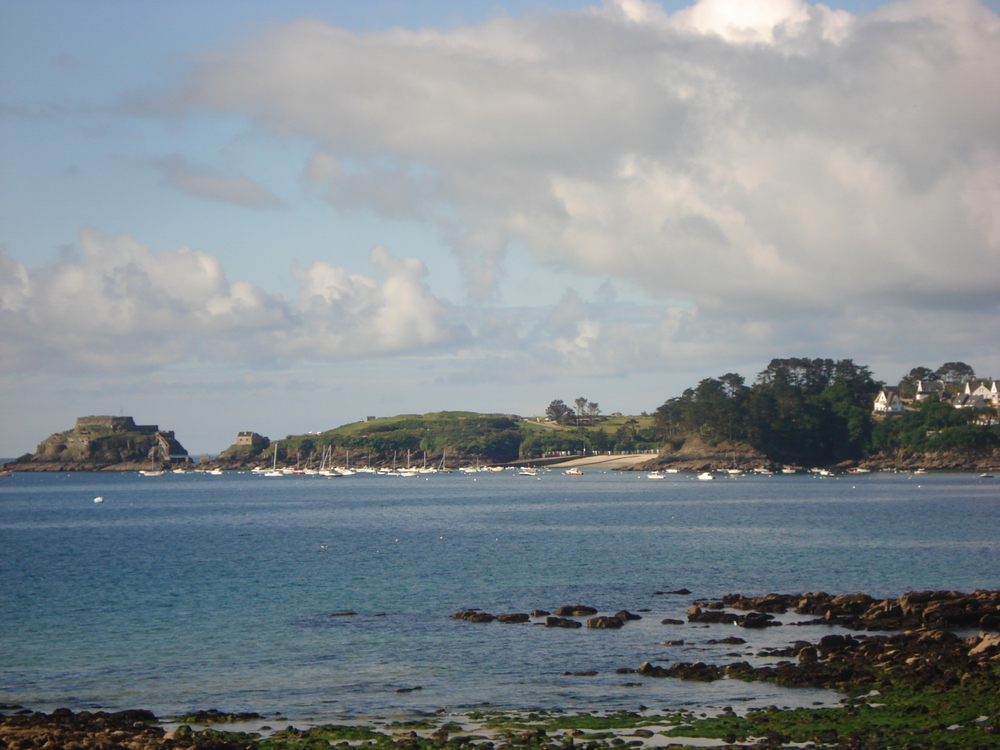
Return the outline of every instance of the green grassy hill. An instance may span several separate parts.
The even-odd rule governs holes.
[[[349,450],[353,463],[370,463],[374,465],[401,464],[409,458],[414,464],[423,462],[425,452],[428,463],[438,463],[444,455],[451,466],[470,464],[475,462],[498,463],[515,461],[521,458],[536,458],[547,453],[566,452],[651,449],[660,447],[653,439],[653,418],[620,416],[596,419],[594,424],[575,425],[551,422],[542,417],[533,417],[526,420],[514,415],[448,411],[420,415],[406,414],[347,424],[315,435],[290,436],[279,442],[278,453],[280,463],[317,464],[325,449],[332,445],[336,463],[345,461]]]
[[[445,452],[452,464],[459,464],[480,460],[488,462],[516,461],[523,434],[519,424],[520,418],[512,415],[486,414],[471,412],[438,412],[421,415],[407,414],[344,425],[317,435],[290,436],[279,446],[279,457],[297,454],[301,460],[315,460],[327,446],[333,446],[336,456],[346,455],[347,450],[360,461],[382,464],[405,459],[408,451],[413,461],[422,460],[425,451],[429,460],[438,461]]]

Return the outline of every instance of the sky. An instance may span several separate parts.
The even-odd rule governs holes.
[[[811,3],[804,0],[588,1],[197,0],[145,4],[126,0],[0,0],[0,456],[18,456],[84,415],[123,414],[170,429],[192,454],[218,453],[246,429],[277,439],[379,416],[450,409],[540,415],[552,399],[594,401],[604,413],[648,413],[700,380],[736,371],[751,380],[774,357],[850,358],[892,385],[912,368],[963,360],[986,378],[1000,373],[1000,1],[929,0]]]

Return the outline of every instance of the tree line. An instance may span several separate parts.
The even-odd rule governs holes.
[[[659,407],[654,415],[657,437],[677,448],[692,435],[714,445],[724,442],[748,444],[774,462],[801,465],[829,465],[862,458],[874,452],[889,450],[979,450],[1000,444],[1000,427],[978,422],[980,414],[935,401],[924,402],[919,409],[896,419],[876,420],[872,413],[874,398],[885,384],[874,379],[869,368],[849,360],[789,358],[772,360],[750,386],[737,372],[705,379]],[[929,379],[970,380],[976,376],[971,367],[962,363],[947,363],[936,371],[916,367],[904,379],[906,385]]]
[[[593,424],[599,417],[601,411],[598,404],[590,401],[585,397],[580,397],[574,400],[575,409],[569,406],[561,399],[553,400],[548,406],[545,411],[546,416],[553,421],[562,424],[572,423],[577,424]]]

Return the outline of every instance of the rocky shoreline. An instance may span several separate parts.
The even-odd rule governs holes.
[[[5,464],[0,468],[13,472],[38,473],[101,472],[115,472],[119,473],[145,471],[151,468],[150,461],[138,461],[119,462],[110,464],[80,461],[22,462],[10,462]],[[169,471],[177,467],[193,470],[196,464],[166,464],[164,465],[151,465],[155,469]],[[205,466],[199,465],[200,469]]]
[[[736,469],[747,472],[760,468],[775,472],[787,467],[803,471],[813,468],[821,468],[836,471],[863,469],[870,471],[910,471],[914,470],[995,472],[1000,471],[1000,451],[986,451],[974,453],[938,451],[928,452],[897,451],[872,455],[858,460],[841,462],[833,465],[816,467],[804,466],[786,467],[770,460],[747,445],[723,443],[711,445],[695,438],[674,449],[666,448],[655,458],[622,470],[637,471],[650,471],[672,469],[697,472]]]
[[[51,748],[74,750],[289,750],[358,746],[380,750],[503,750],[507,748],[562,750],[653,746],[679,748],[704,745],[707,738],[734,748],[818,747],[848,750],[894,748],[967,750],[1000,747],[1000,591],[924,591],[879,600],[864,594],[833,595],[822,592],[752,597],[735,594],[712,600],[694,600],[686,613],[688,625],[727,623],[741,628],[742,635],[714,641],[752,650],[753,632],[782,624],[776,618],[790,614],[809,618],[785,624],[790,627],[831,626],[848,632],[828,632],[815,640],[795,639],[785,648],[768,648],[756,654],[770,663],[753,666],[744,659],[721,665],[698,663],[657,664],[647,660],[616,672],[642,679],[677,679],[706,682],[722,679],[772,683],[788,687],[828,687],[845,694],[842,709],[752,709],[739,713],[728,706],[714,716],[683,711],[655,712],[641,706],[636,712],[562,711],[444,713],[413,721],[373,721],[361,726],[325,725],[301,729],[288,726],[275,731],[263,723],[256,732],[225,730],[227,723],[264,721],[258,714],[229,714],[212,710],[175,718],[165,727],[150,711],[78,712],[60,709],[47,714],[13,706],[0,706],[0,749]],[[556,609],[494,615],[472,608],[451,615],[473,627],[506,627],[531,623],[552,627],[619,629],[642,617],[627,610],[602,617],[595,608],[577,604]],[[587,677],[593,672],[565,672],[566,678]],[[668,627],[686,624],[680,620],[663,620]],[[663,594],[690,595],[685,589]]]

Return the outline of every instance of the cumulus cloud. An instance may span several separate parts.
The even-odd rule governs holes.
[[[339,209],[358,203],[382,214],[436,222],[458,255],[474,291],[492,289],[507,245],[515,239],[534,255],[574,270],[625,280],[665,299],[686,299],[705,315],[740,315],[767,322],[792,314],[832,315],[846,306],[947,310],[995,303],[1000,285],[997,203],[1000,168],[1000,18],[973,0],[903,0],[859,16],[798,0],[704,0],[671,15],[653,1],[617,0],[588,10],[499,19],[443,31],[394,29],[359,35],[311,19],[275,26],[262,36],[211,55],[171,99],[176,106],[247,116],[278,133],[308,137],[317,144],[317,159],[302,168]]]
[[[229,203],[250,208],[278,208],[284,205],[283,201],[266,188],[248,177],[240,174],[226,174],[205,165],[191,162],[179,154],[174,153],[157,160],[155,164],[165,184],[182,192],[211,200]]]
[[[391,257],[383,247],[371,252],[375,276],[352,274],[321,261],[295,273],[302,288],[297,306],[246,282],[228,280],[219,260],[211,255],[186,248],[155,253],[126,235],[111,237],[87,227],[80,232],[78,253],[40,269],[31,269],[0,253],[0,371],[80,368],[88,370],[158,367],[193,361],[244,363],[287,359],[323,361],[407,352],[449,342],[460,332],[446,323],[447,306],[435,299],[421,279],[427,271],[419,260]]]
[[[324,261],[313,262],[308,268],[295,272],[300,283],[299,306],[303,319],[303,326],[281,346],[284,351],[301,355],[313,354],[333,358],[378,353],[402,352],[425,349],[460,338],[460,328],[445,323],[448,313],[447,306],[432,296],[421,280],[427,273],[425,265],[415,258],[392,258],[384,247],[378,246],[371,250],[368,258],[382,279],[347,272]]]

